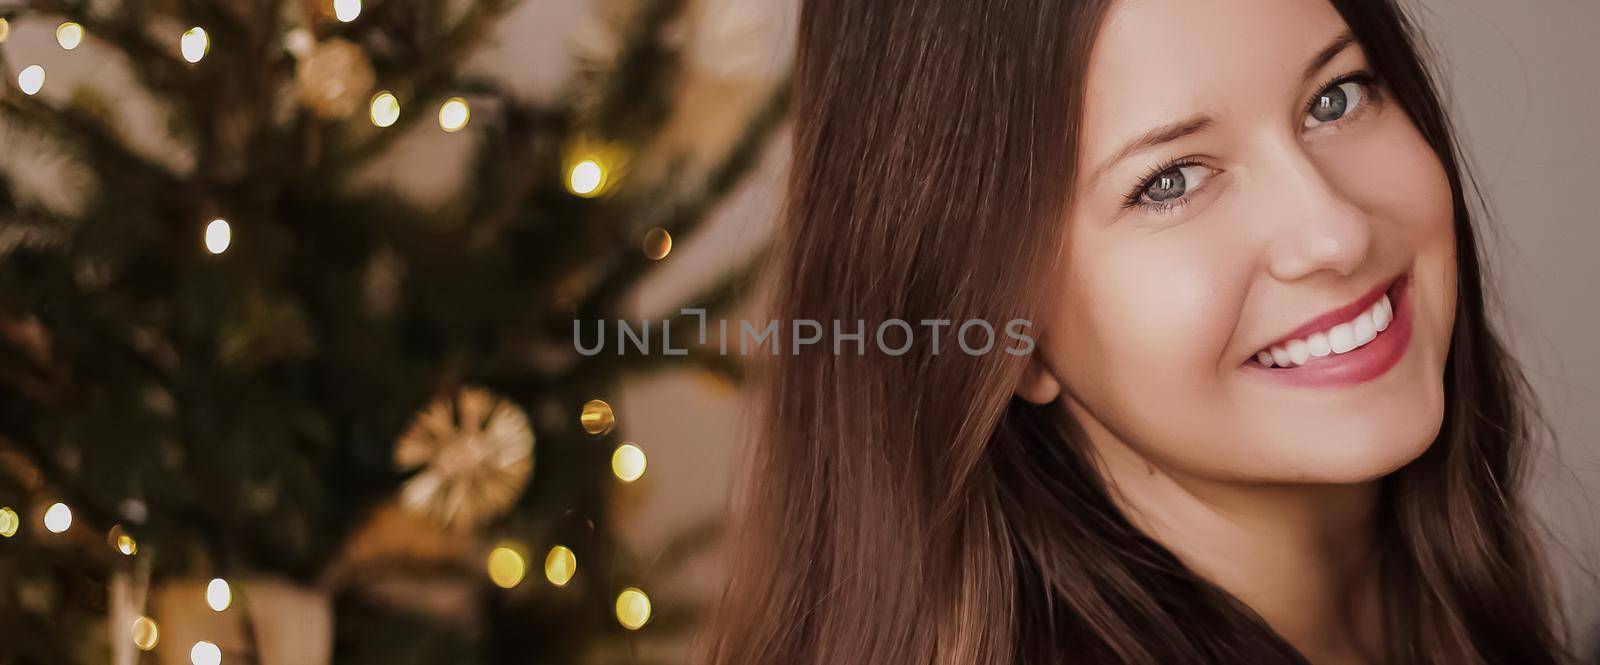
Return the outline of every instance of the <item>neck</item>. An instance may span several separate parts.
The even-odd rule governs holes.
[[[1378,481],[1358,484],[1258,484],[1210,481],[1187,476],[1150,461],[1080,416],[1097,452],[1114,500],[1139,528],[1173,552],[1193,570],[1252,608],[1279,634],[1317,664],[1381,663],[1381,599],[1379,591],[1379,563],[1373,537]]]

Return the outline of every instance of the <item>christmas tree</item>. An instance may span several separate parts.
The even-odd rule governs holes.
[[[0,39],[23,21],[53,24],[62,49],[93,40],[111,50],[157,101],[181,156],[154,158],[118,127],[119,102],[87,86],[51,97],[44,68],[1,56],[0,118],[11,134],[41,138],[79,169],[82,204],[65,211],[28,194],[17,174],[0,171],[0,663],[512,663],[635,662],[636,643],[685,631],[697,607],[648,595],[652,575],[716,534],[709,525],[647,561],[621,544],[606,509],[613,489],[643,474],[646,447],[625,442],[626,418],[605,401],[625,376],[687,365],[738,380],[741,364],[683,334],[687,354],[577,353],[574,321],[616,321],[626,296],[740,182],[783,120],[788,85],[780,80],[726,154],[702,171],[651,141],[674,110],[684,0],[639,0],[606,14],[614,48],[583,60],[559,99],[532,103],[462,65],[514,3],[506,0],[323,0],[301,3],[237,0],[31,0],[0,10]],[[466,186],[444,205],[424,205],[361,179],[406,131],[425,129],[469,137],[473,146]],[[682,304],[718,317],[746,292],[759,255]],[[672,307],[661,316],[690,331],[696,319]]]

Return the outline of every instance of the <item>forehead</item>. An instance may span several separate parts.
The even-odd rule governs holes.
[[[1283,99],[1304,95],[1300,79],[1307,61],[1345,28],[1343,20],[1327,0],[1119,0],[1110,7],[1091,54],[1086,82],[1084,153],[1091,160],[1131,133],[1203,112],[1215,113],[1226,120],[1242,109],[1263,109],[1281,116]]]

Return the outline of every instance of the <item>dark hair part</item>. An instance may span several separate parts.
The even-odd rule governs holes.
[[[710,663],[857,664],[936,663],[1302,663],[1306,659],[1247,607],[1191,570],[1127,520],[1111,499],[1081,432],[1059,405],[1036,407],[1011,396],[1027,358],[1004,354],[932,354],[929,340],[919,339],[906,356],[781,354],[765,369],[762,430],[744,484],[729,580],[706,643]],[[1037,276],[1053,271],[1070,192],[1088,58],[1106,0],[804,0],[794,88],[796,119],[775,303],[778,317],[811,320],[1034,319],[1045,301]],[[1421,457],[1384,480],[1378,529],[1390,663],[1555,663],[1563,659],[1556,610],[1518,490],[1534,412],[1531,392],[1487,322],[1480,266],[1456,146],[1432,81],[1412,41],[1414,30],[1391,0],[1333,0],[1377,72],[1432,146],[1449,175],[1454,198],[1459,295],[1445,381],[1447,408],[1439,437]]]

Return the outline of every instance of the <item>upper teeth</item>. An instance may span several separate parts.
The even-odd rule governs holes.
[[[1255,359],[1265,367],[1279,366],[1284,367],[1304,365],[1311,359],[1346,353],[1361,347],[1374,339],[1377,333],[1387,329],[1393,318],[1393,308],[1388,295],[1384,294],[1375,304],[1349,321],[1338,324],[1325,331],[1313,333],[1307,337],[1286,342],[1258,352]]]

